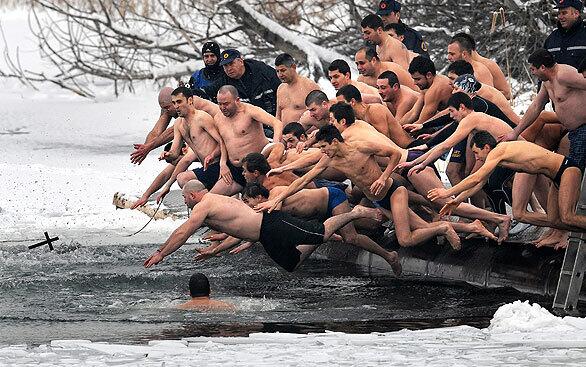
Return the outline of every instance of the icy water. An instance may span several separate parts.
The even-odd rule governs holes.
[[[143,269],[142,262],[157,247],[152,244],[92,245],[91,241],[82,244],[72,240],[59,242],[53,252],[43,249],[28,250],[23,244],[5,244],[0,252],[0,344],[43,344],[55,339],[89,339],[93,341],[130,342],[197,336],[243,336],[255,332],[322,332],[326,330],[356,333],[450,326],[465,324],[481,327],[487,326],[496,309],[500,306],[518,299],[547,302],[534,296],[526,296],[512,290],[485,290],[463,285],[445,285],[408,279],[397,280],[390,276],[373,277],[366,275],[360,267],[328,261],[310,260],[297,272],[290,274],[278,269],[259,247],[240,255],[228,255],[195,264],[192,259],[196,245],[187,245],[151,270]],[[213,296],[237,304],[237,312],[217,313],[176,310],[174,306],[188,299],[188,278],[196,271],[205,273],[211,280]]]

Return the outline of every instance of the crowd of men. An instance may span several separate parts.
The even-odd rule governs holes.
[[[205,225],[216,231],[210,238],[212,244],[198,251],[197,259],[204,260],[227,250],[238,254],[259,241],[276,264],[289,271],[295,270],[318,246],[329,239],[339,239],[383,257],[397,275],[402,273],[398,253],[386,250],[358,229],[377,230],[387,218],[393,223],[399,245],[415,246],[442,235],[455,251],[461,248],[461,235],[481,236],[500,243],[507,240],[512,220],[550,228],[535,242],[536,246],[566,247],[569,231],[586,231],[586,217],[575,214],[586,162],[586,27],[581,16],[583,5],[579,0],[558,0],[558,28],[548,37],[544,47],[528,55],[529,71],[541,81],[538,94],[521,117],[511,107],[512,90],[498,63],[478,53],[473,35],[457,32],[445,47],[449,65],[446,75],[439,74],[420,34],[400,21],[401,4],[392,0],[382,0],[376,12],[363,17],[361,27],[366,46],[358,49],[353,57],[360,76],[353,79],[347,59],[338,59],[330,63],[327,73],[336,94],[328,97],[315,82],[299,74],[297,62],[286,52],[275,57],[274,68],[258,60],[244,59],[237,49],[223,50],[214,42],[206,42],[201,50],[205,67],[193,74],[187,86],[163,88],[159,95],[160,117],[143,144],[136,144],[130,160],[140,164],[151,150],[170,142],[160,157],[169,163],[134,206],[144,205],[150,196],[161,189],[156,201],[162,200],[176,181],[182,189],[185,202],[192,210],[190,216],[145,263],[146,268],[156,264],[184,244],[199,227]],[[434,164],[439,159],[448,160],[446,174],[452,187],[446,188]],[[544,111],[550,100],[554,111]],[[198,168],[189,169],[192,162],[199,162]]]

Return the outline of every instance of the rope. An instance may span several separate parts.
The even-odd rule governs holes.
[[[149,223],[153,220],[157,213],[159,209],[162,204],[163,200],[161,200],[157,207],[155,211],[149,220],[142,228],[135,232],[131,234],[127,235],[123,235],[123,237],[130,237],[139,233],[147,227]]]

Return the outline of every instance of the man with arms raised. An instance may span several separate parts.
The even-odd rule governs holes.
[[[447,102],[451,95],[452,89],[449,79],[443,75],[437,74],[434,63],[429,59],[422,56],[415,57],[409,66],[409,71],[415,83],[422,91],[414,107],[407,113],[402,118],[399,122],[403,125],[410,123],[416,123],[421,124],[434,116],[437,112],[442,110],[447,106]]]
[[[254,152],[260,152],[269,143],[263,131],[263,124],[272,127],[274,131],[274,140],[279,142],[282,138],[283,123],[259,107],[246,103],[240,102],[237,89],[229,84],[219,89],[217,97],[218,103],[221,113],[214,118],[216,126],[221,136],[224,145],[221,150],[220,169],[221,181],[220,179],[210,192],[228,195],[232,195],[240,191],[245,186],[246,182],[242,174],[242,161],[247,154]]]
[[[515,177],[512,202],[514,215],[518,220],[536,225],[552,227],[565,230],[586,231],[586,217],[575,213],[575,204],[571,199],[579,190],[579,184],[574,179],[572,171],[580,168],[571,159],[545,149],[529,142],[523,141],[504,142],[497,145],[495,138],[486,131],[478,131],[472,141],[472,149],[476,157],[484,163],[480,169],[450,189],[441,188],[430,190],[429,195],[430,199],[446,198],[457,195],[455,199],[450,200],[442,209],[441,214],[447,214],[470,196],[479,191],[490,178],[495,170],[502,167],[518,172]],[[547,208],[547,214],[525,211],[530,193],[527,190],[524,178],[525,174],[542,174],[550,178],[554,183],[551,188]]]
[[[361,24],[363,36],[363,39],[376,46],[376,50],[381,61],[391,61],[396,63],[405,69],[407,69],[409,64],[409,57],[408,50],[404,44],[385,33],[383,29],[383,22],[381,18],[374,14],[370,14],[362,19]]]
[[[348,85],[339,89],[336,96],[339,101],[345,102],[351,105],[357,118],[370,124],[383,134],[389,138],[395,143],[402,148],[407,148],[413,143],[413,139],[399,124],[395,119],[387,107],[381,104],[363,104],[360,92],[353,85]]]
[[[375,50],[373,47],[362,47],[355,53],[355,62],[360,75],[357,80],[365,83],[373,87],[377,87],[376,81],[378,76],[385,71],[391,71],[396,74],[401,85],[404,85],[418,92],[419,90],[415,85],[411,76],[403,67],[393,62],[381,62]]]
[[[404,115],[413,108],[419,97],[421,94],[400,84],[397,74],[391,71],[385,71],[378,76],[376,82],[379,94],[397,121],[401,121]]]
[[[381,219],[378,211],[360,206],[356,206],[351,212],[332,217],[323,223],[299,219],[281,211],[276,211],[269,213],[258,213],[239,200],[232,197],[213,194],[208,192],[202,184],[194,180],[187,182],[183,189],[183,195],[187,206],[193,208],[190,217],[172,233],[168,240],[144,262],[144,266],[148,268],[157,264],[180,247],[203,225],[234,237],[253,242],[260,241],[267,253],[276,263],[289,272],[293,271],[321,244],[327,241],[338,230],[351,221],[361,218]],[[198,258],[212,257],[217,253],[226,249],[219,245],[212,253]]]
[[[291,55],[285,53],[279,55],[275,60],[275,64],[277,75],[282,82],[277,90],[277,107],[276,118],[280,120],[285,124],[291,122],[298,121],[301,116],[305,111],[305,99],[309,92],[320,89],[318,84],[311,80],[297,73],[296,63]]]

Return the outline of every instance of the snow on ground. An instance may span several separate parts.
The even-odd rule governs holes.
[[[304,365],[348,365],[447,366],[544,365],[582,366],[586,357],[586,320],[570,317],[560,318],[554,316],[536,304],[516,302],[501,307],[496,313],[489,328],[481,329],[465,326],[414,331],[404,330],[389,333],[351,334],[331,332],[313,334],[255,333],[245,337],[198,337],[179,340],[152,341],[145,345],[123,345],[93,342],[85,340],[54,340],[51,344],[34,347],[20,345],[0,347],[0,365],[42,366],[75,365],[110,366],[114,365],[137,366],[176,366],[193,365],[218,366],[230,365],[247,366]]]

